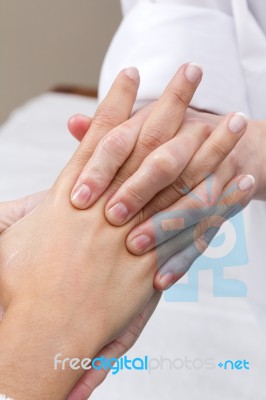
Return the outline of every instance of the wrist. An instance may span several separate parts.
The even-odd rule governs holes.
[[[55,366],[56,355],[60,354],[60,359],[88,358],[92,359],[99,349],[102,344],[95,340],[95,335],[86,342],[90,345],[85,347],[85,337],[81,337],[79,332],[75,332],[71,327],[71,323],[65,323],[64,318],[58,318],[55,314],[51,315],[36,308],[23,305],[24,306],[10,306],[0,326],[0,351],[1,355],[0,364],[0,393],[5,393],[17,400],[24,399],[26,394],[29,400],[38,398],[47,399],[64,399],[84,372],[81,368],[78,370],[72,368],[67,362],[64,369]]]

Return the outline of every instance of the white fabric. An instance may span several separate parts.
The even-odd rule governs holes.
[[[9,397],[6,396],[8,395],[0,394],[0,400],[15,400],[13,399],[12,399]]]
[[[122,11],[124,16],[129,13],[133,7],[142,2],[154,3],[167,5],[172,4],[179,5],[183,5],[195,7],[202,8],[216,9],[229,15],[232,15],[232,0],[194,0],[121,0]],[[266,33],[265,3],[265,0],[236,0],[237,3],[247,4],[249,9],[257,22],[260,26],[262,30]]]
[[[20,197],[49,188],[60,171],[66,163],[77,146],[77,141],[68,133],[67,122],[69,117],[77,113],[83,113],[89,115],[93,115],[96,107],[96,100],[78,96],[48,93],[31,100],[22,107],[14,111],[8,120],[0,128],[0,195],[1,201],[13,199]]]
[[[201,64],[205,73],[203,81],[192,102],[193,106],[223,114],[229,111],[241,111],[255,118],[266,118],[266,103],[265,99],[266,87],[266,39],[261,27],[263,20],[266,32],[266,2],[262,0],[252,0],[252,9],[260,18],[260,23],[256,22],[246,0],[210,0],[206,1],[194,0],[180,0],[164,1],[141,0],[137,1],[123,1],[126,14],[113,40],[105,59],[102,70],[100,86],[100,98],[106,93],[111,82],[120,69],[134,64],[139,68],[142,80],[138,98],[139,105],[159,97],[163,89],[180,64],[191,61]]]

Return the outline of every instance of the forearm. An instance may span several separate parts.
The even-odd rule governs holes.
[[[92,359],[98,349],[95,338],[90,338],[87,348],[87,354],[85,354],[85,339],[81,345],[77,343],[78,334],[74,335],[70,329],[66,326],[64,337],[58,335],[57,325],[62,322],[52,316],[49,317],[36,310],[31,307],[10,307],[3,320],[0,327],[0,393],[4,393],[15,400],[58,399],[65,399],[77,381],[84,372],[82,369],[76,370],[70,368],[69,363],[65,364],[65,370],[61,365],[56,368],[54,361],[56,354],[61,353],[61,359],[70,358],[78,358],[83,359],[85,356]]]

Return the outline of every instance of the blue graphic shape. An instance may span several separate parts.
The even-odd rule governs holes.
[[[230,219],[230,221],[235,230],[236,241],[231,251],[227,254],[219,258],[214,259],[201,254],[187,273],[188,283],[177,283],[164,293],[165,301],[170,302],[195,302],[199,300],[199,289],[198,276],[201,270],[212,270],[213,274],[213,297],[246,297],[247,293],[247,287],[241,280],[224,278],[224,268],[229,267],[245,266],[248,262],[248,258],[244,225],[243,214],[242,212]],[[225,237],[219,237],[219,233],[213,240],[216,248],[225,240]],[[212,245],[211,241],[210,248]]]

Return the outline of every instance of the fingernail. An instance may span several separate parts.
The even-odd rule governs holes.
[[[144,252],[151,244],[151,238],[148,236],[144,234],[142,234],[140,235],[135,237],[131,242],[130,246],[133,251],[139,254],[140,253]]]
[[[202,75],[202,69],[198,64],[194,63],[191,63],[187,65],[185,72],[185,74],[188,80],[192,83],[196,83],[201,79]]]
[[[122,223],[125,221],[129,214],[129,212],[127,208],[123,203],[120,202],[116,204],[108,210],[108,216],[112,223]]]
[[[130,68],[126,68],[124,71],[127,76],[135,81],[138,81],[139,79],[139,72],[137,68],[135,67],[128,67]]]
[[[243,131],[243,129],[247,126],[248,120],[247,122],[247,118],[244,113],[239,112],[239,113],[234,114],[231,118],[228,125],[231,132],[237,134]]]
[[[72,204],[78,208],[85,207],[88,203],[91,197],[92,192],[88,185],[82,184],[82,185],[77,188],[77,189],[73,191],[73,193],[71,197]]]
[[[239,189],[242,191],[247,191],[253,187],[255,183],[255,178],[251,175],[247,175],[241,179],[238,184]]]
[[[162,290],[166,290],[170,288],[173,285],[174,281],[174,273],[170,272],[167,272],[167,273],[160,275],[159,279],[159,283],[162,288]]]

